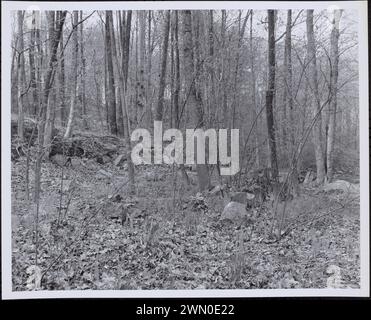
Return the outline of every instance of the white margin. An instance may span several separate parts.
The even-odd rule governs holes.
[[[358,1],[340,2],[336,1],[320,2],[273,2],[233,1],[229,2],[189,1],[137,2],[30,2],[2,1],[2,29],[1,36],[2,46],[1,57],[2,71],[1,146],[1,174],[2,201],[1,205],[2,257],[2,299],[72,298],[125,298],[142,297],[161,298],[188,297],[328,297],[365,297],[370,296],[369,280],[370,273],[369,264],[369,162],[368,83],[368,46],[367,1]],[[10,10],[25,10],[31,6],[38,6],[42,10],[108,10],[138,10],[205,9],[254,9],[258,10],[275,9],[313,9],[322,10],[334,5],[344,9],[358,9],[359,19],[358,37],[359,41],[359,73],[360,163],[360,196],[361,222],[360,236],[361,268],[361,289],[257,289],[215,290],[77,290],[55,291],[35,291],[13,292],[11,278],[11,170],[10,147],[10,79],[11,57],[10,42],[11,37],[10,26]]]

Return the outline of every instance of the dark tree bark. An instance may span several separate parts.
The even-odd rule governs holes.
[[[136,104],[140,122],[142,118],[144,112],[146,112],[146,96],[145,85],[146,87],[145,74],[145,11],[138,11],[139,23],[139,28],[138,61],[138,71],[137,94],[138,92]]]
[[[56,88],[52,86],[48,101],[47,108],[46,122],[45,131],[45,145],[49,148],[51,142],[53,129],[54,129],[54,125],[56,106]],[[48,30],[49,38],[53,39],[56,27],[56,20],[60,19],[58,18],[59,12],[49,11],[47,15],[48,25]],[[52,39],[49,42],[49,54],[51,55],[53,48],[53,44]],[[54,78],[57,68],[58,61],[57,59],[53,77]],[[57,12],[57,17],[56,15]]]
[[[266,94],[266,113],[268,133],[269,153],[270,160],[272,172],[272,180],[277,182],[278,178],[278,164],[276,147],[275,128],[274,124],[273,107],[273,101],[275,93],[275,14],[274,10],[268,10],[268,86]]]
[[[37,89],[36,74],[36,65],[37,61],[36,56],[36,20],[35,11],[33,11],[32,14],[31,21],[30,40],[29,61],[30,65],[29,70],[30,68],[30,85],[32,96],[32,103],[31,101],[32,108],[31,112],[35,117],[37,114],[39,102],[39,94]]]
[[[168,50],[169,37],[170,21],[170,10],[166,11],[166,12],[164,24],[164,28],[163,32],[164,36],[162,46],[162,56],[161,61],[160,78],[159,85],[158,100],[155,119],[157,121],[162,121],[163,115],[164,99],[164,95],[166,75],[166,70]]]
[[[203,114],[202,105],[197,93],[195,86],[195,80],[196,76],[195,71],[193,49],[192,22],[192,14],[190,10],[182,10],[183,24],[183,43],[184,73],[186,92],[189,92],[189,96],[187,102],[187,110],[190,120],[187,124],[195,129],[203,127]],[[197,164],[196,166],[199,188],[202,191],[208,187],[209,183],[208,169],[207,165]]]
[[[119,81],[118,74],[118,65],[114,70],[114,74],[115,78],[114,82],[115,86],[114,90],[116,106],[116,117],[117,131],[117,135],[121,137],[124,137],[124,126],[123,113],[122,106],[123,102],[121,100],[119,90],[123,90],[118,85]],[[113,56],[114,55],[118,55],[116,43],[116,39],[114,30],[113,25],[113,17],[111,16],[109,17],[110,21],[110,27],[111,25],[110,31],[111,31],[110,35],[112,48],[111,48]]]

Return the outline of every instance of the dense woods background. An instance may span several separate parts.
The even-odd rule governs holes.
[[[181,288],[318,287],[325,286],[326,278],[315,273],[308,278],[300,269],[308,262],[309,257],[284,261],[287,269],[276,272],[273,261],[265,264],[257,281],[255,264],[246,265],[247,252],[252,249],[257,263],[263,263],[262,252],[269,246],[281,246],[288,234],[293,243],[301,242],[291,233],[299,224],[308,236],[302,244],[310,240],[310,249],[318,239],[317,254],[337,251],[329,243],[345,240],[350,267],[336,253],[315,262],[346,268],[346,282],[357,284],[359,256],[349,244],[358,242],[357,184],[359,177],[359,120],[357,16],[354,11],[274,10],[263,11],[239,10],[128,11],[17,11],[13,13],[11,82],[12,94],[12,185],[14,233],[14,284],[16,289],[121,288]],[[153,120],[162,121],[164,128],[215,128],[240,129],[240,172],[232,177],[221,177],[219,165],[173,166],[134,166],[130,158],[131,145],[130,136],[135,127],[153,129]],[[221,211],[228,221],[243,217],[237,227],[228,225],[217,238],[210,241],[231,243],[231,247],[216,250],[227,255],[208,258],[214,273],[192,269],[192,277],[183,270],[161,285],[164,259],[174,268],[173,258],[163,257],[164,248],[177,239],[182,243],[179,256],[188,257],[182,240],[195,241],[200,255],[207,255],[199,233],[219,227]],[[119,237],[115,250],[100,247],[93,242],[92,226],[102,225],[98,213],[110,218],[100,236]],[[126,266],[137,259],[132,254],[143,249],[143,258],[157,266]],[[333,222],[324,219],[336,219],[340,235],[326,233],[321,228]],[[272,249],[280,258],[292,249],[292,243]],[[94,261],[89,250],[111,256]],[[356,212],[343,219],[332,212]],[[223,261],[230,261],[231,265],[220,271],[217,266]],[[175,235],[163,243],[169,227]],[[318,217],[321,221],[315,232],[311,229]],[[155,250],[156,259],[149,258],[147,250]],[[115,221],[128,222],[126,231]],[[176,224],[167,227],[161,218]],[[124,246],[128,255],[120,255]],[[128,281],[132,271],[136,278]],[[102,260],[110,261],[110,268]]]

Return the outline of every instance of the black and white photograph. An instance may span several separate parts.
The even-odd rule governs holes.
[[[191,2],[32,2],[2,1],[2,149],[2,294],[5,299],[76,297],[201,297],[369,296],[369,164],[367,2]]]

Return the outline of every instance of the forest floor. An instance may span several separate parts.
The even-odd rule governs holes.
[[[331,264],[340,267],[343,284],[353,288],[359,288],[360,272],[359,232],[360,228],[358,195],[352,199],[340,191],[325,192],[318,188],[301,186],[301,196],[286,219],[286,233],[280,238],[272,237],[270,232],[273,215],[270,201],[265,202],[260,208],[251,209],[251,219],[245,224],[228,223],[220,220],[221,212],[228,201],[227,197],[206,192],[197,194],[197,185],[185,185],[172,167],[150,165],[136,167],[136,196],[128,194],[126,162],[121,168],[110,162],[101,165],[94,159],[72,157],[71,166],[62,167],[49,160],[42,164],[42,190],[39,212],[37,249],[38,253],[37,268],[35,258],[35,206],[31,199],[26,201],[25,186],[26,158],[21,157],[12,163],[12,256],[13,290],[28,290],[33,288],[37,277],[42,277],[40,288],[46,290],[90,289],[226,289],[289,288],[326,288],[329,275],[325,272]],[[33,162],[30,172],[30,185],[33,185]],[[123,207],[128,208],[128,215],[122,215]],[[190,172],[191,181],[195,180],[194,174]]]

